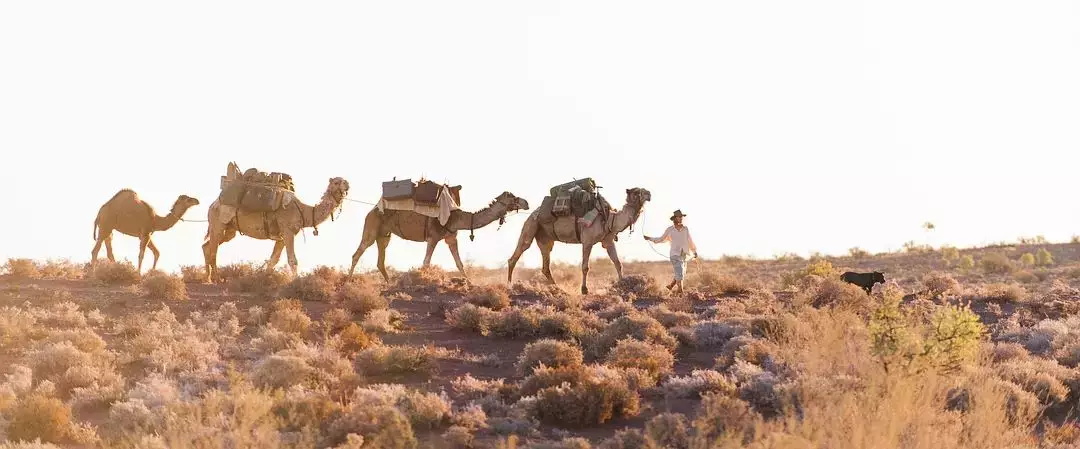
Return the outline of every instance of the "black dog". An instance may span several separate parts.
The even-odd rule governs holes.
[[[878,283],[885,283],[885,278],[882,272],[873,271],[875,272],[867,273],[845,272],[840,277],[842,281],[856,285],[863,288],[867,294],[870,294],[873,286]]]

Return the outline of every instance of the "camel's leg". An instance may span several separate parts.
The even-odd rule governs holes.
[[[606,250],[617,272],[618,279],[620,280],[623,278],[622,265],[619,259],[614,241],[606,241],[601,244]]]
[[[112,236],[110,232],[104,239],[104,242],[106,250],[106,255],[110,261],[115,262],[115,258],[113,253],[112,244]]]
[[[427,242],[426,254],[424,259],[423,266],[427,266],[430,265],[433,253],[439,241],[438,239],[430,238]]]
[[[295,254],[294,235],[288,235],[284,237],[284,243],[287,253],[288,263],[290,267],[294,277],[298,275],[298,263]]]
[[[582,294],[588,294],[587,279],[590,267],[590,260],[592,248],[594,244],[590,243],[582,243],[582,259],[581,268],[582,272],[581,291]]]
[[[390,240],[390,234],[385,236],[380,236],[375,243],[377,243],[378,257],[377,266],[385,281],[389,282],[389,277],[385,265],[386,250]]]
[[[216,264],[217,256],[220,245],[231,240],[236,236],[237,230],[232,227],[228,227],[218,232],[208,232],[208,239],[203,245],[204,258],[206,263],[207,281],[212,284],[218,276],[218,268]]]
[[[154,259],[151,270],[155,270],[160,254],[159,250],[156,247],[152,240],[148,239],[147,243],[147,247],[149,248],[153,255]]]
[[[458,248],[458,242],[457,238],[455,234],[452,234],[445,238],[445,241],[447,244],[457,267],[464,277],[469,278],[466,272],[463,264],[460,257]]]
[[[354,272],[356,266],[364,253],[370,246],[376,242],[379,234],[379,228],[382,222],[381,217],[376,210],[372,210],[366,217],[363,231],[361,241],[352,257],[352,263],[349,272],[351,276]]]
[[[537,245],[541,253],[542,259],[542,272],[552,285],[556,284],[550,269],[550,256],[554,246],[554,240],[537,236],[536,239]]]
[[[94,248],[92,249],[91,260],[91,265],[95,264],[101,247],[105,240],[111,235],[111,231],[100,230]]]
[[[275,240],[273,249],[269,259],[266,264],[266,269],[272,269],[277,266],[280,260],[281,253],[285,247],[285,243],[280,241]]]
[[[523,227],[516,247],[514,252],[508,261],[508,275],[507,280],[508,284],[512,284],[515,266],[523,253],[531,246],[536,235],[537,224],[531,218]]]
[[[140,237],[139,245],[138,264],[137,268],[139,273],[141,273],[141,268],[144,258],[145,251],[149,241],[149,237],[145,235]]]

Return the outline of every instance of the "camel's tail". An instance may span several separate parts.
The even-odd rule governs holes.
[[[96,216],[95,219],[93,223],[93,240],[97,242],[98,236],[98,220]]]

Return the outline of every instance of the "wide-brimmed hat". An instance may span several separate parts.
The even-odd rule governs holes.
[[[679,210],[674,211],[673,215],[670,218],[670,220],[673,220],[678,217],[683,217],[688,216],[682,212],[680,208]]]

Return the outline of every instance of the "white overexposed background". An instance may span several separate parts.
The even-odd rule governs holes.
[[[0,221],[0,257],[88,259],[96,210],[120,188],[133,188],[164,215],[179,193],[203,200],[186,218],[203,220],[227,163],[293,174],[301,200],[314,203],[334,175],[349,179],[354,199],[377,200],[382,180],[423,177],[463,185],[464,207],[476,210],[506,189],[538,205],[549,186],[587,175],[596,178],[612,201],[621,205],[626,187],[646,187],[654,196],[633,237],[624,233],[618,248],[625,259],[662,259],[639,236],[661,233],[672,210],[682,208],[704,257],[845,251],[856,245],[871,251],[895,250],[907,241],[972,245],[1041,234],[1058,241],[1080,232],[1075,194],[1080,125],[1080,7],[1076,1],[789,1],[550,1],[238,2],[38,1],[0,3],[0,185],[7,196]],[[345,266],[359,241],[366,205],[348,203],[339,219],[300,239],[298,255],[303,270],[318,264]],[[498,267],[509,256],[525,216],[520,213],[498,232],[493,225],[462,243],[463,256],[478,264]],[[205,224],[183,223],[154,237],[166,269],[200,262]],[[221,248],[220,263],[266,259],[272,244],[240,237]],[[398,269],[420,264],[425,245],[394,240],[387,260]],[[116,236],[117,256],[135,259],[136,239]],[[578,261],[579,247],[558,245],[556,260]],[[454,266],[444,245],[434,260],[447,268]],[[536,248],[522,259],[527,267],[540,263]],[[374,247],[362,259],[363,269],[374,267]],[[938,226],[929,234],[920,227],[927,220]]]

